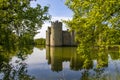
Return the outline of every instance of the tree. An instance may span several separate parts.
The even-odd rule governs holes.
[[[3,45],[4,45],[4,44],[3,40],[4,41],[6,40],[7,42],[6,42],[4,43],[8,44],[7,41],[12,43],[12,39],[11,41],[8,41],[13,38],[10,38],[10,35],[16,35],[19,42],[21,39],[24,40],[23,37],[25,37],[25,35],[27,35],[27,39],[31,40],[32,42],[33,40],[33,38],[36,33],[37,35],[37,30],[41,28],[43,23],[45,23],[43,22],[50,19],[50,17],[48,13],[48,8],[49,7],[45,6],[42,8],[38,3],[37,7],[34,8],[30,6],[30,0],[0,0],[0,38],[1,36],[0,40],[0,44]]]
[[[114,43],[115,44],[120,42],[120,38],[115,38],[119,36],[120,36],[120,2],[117,1],[119,0],[66,0],[66,2],[65,4],[73,11],[74,15],[73,14],[73,19],[68,21],[65,21],[67,24],[71,29],[76,31],[76,39],[79,43],[80,47],[87,48],[85,47],[91,48],[91,46],[98,45],[96,46],[106,45]]]
[[[34,41],[36,45],[45,45],[46,43],[46,39],[42,38],[38,38],[40,39],[35,39],[35,41]]]

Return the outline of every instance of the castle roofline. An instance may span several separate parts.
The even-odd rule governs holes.
[[[61,24],[63,23],[57,20],[55,22],[51,22],[51,25],[59,24],[63,25]]]

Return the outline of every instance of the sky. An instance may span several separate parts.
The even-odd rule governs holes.
[[[73,14],[71,10],[64,4],[65,2],[65,0],[38,0],[34,1],[35,0],[31,1],[31,5],[32,7],[36,7],[37,4],[40,4],[42,6],[49,6],[49,11],[48,12],[51,16],[51,21],[55,21],[58,20],[59,21],[64,20],[68,20],[72,18],[72,14]],[[46,33],[47,27],[51,25],[51,23],[49,22],[45,22],[40,30],[37,31],[41,33],[38,33],[34,38],[34,39],[41,38],[45,38],[46,37]],[[63,30],[66,30],[65,25],[63,25]]]

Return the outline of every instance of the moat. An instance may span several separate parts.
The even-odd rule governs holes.
[[[42,47],[36,48],[38,47],[32,47],[34,48],[30,48],[30,50],[24,48],[23,52],[27,52],[21,55],[17,53],[16,54],[0,54],[0,63],[4,62],[6,66],[5,67],[5,68],[2,68],[0,72],[0,80],[4,80],[10,78],[14,80],[19,80],[24,77],[24,79],[31,80],[31,79],[36,80],[119,80],[120,78],[120,52],[112,50],[110,51],[104,52],[103,54],[99,53],[90,54],[90,59],[88,59],[90,63],[85,63],[81,56],[84,54],[77,54],[76,51],[76,47]],[[9,71],[6,71],[5,69],[6,67]],[[87,66],[87,69],[84,68],[84,66]],[[8,67],[11,66],[10,68]],[[6,76],[7,78],[4,77]],[[27,53],[28,51],[28,55]],[[7,57],[5,56],[7,55]],[[8,74],[10,75],[7,75]]]

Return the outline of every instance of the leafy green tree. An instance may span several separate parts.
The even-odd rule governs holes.
[[[76,31],[76,39],[79,43],[79,47],[78,51],[81,51],[81,46],[82,48],[86,48],[90,49],[96,45],[98,46],[112,44],[119,44],[120,42],[120,38],[119,40],[120,34],[120,2],[117,1],[119,0],[66,0],[66,2],[65,4],[72,10],[74,14],[72,20],[66,21],[65,21],[67,24],[71,29]]]
[[[30,0],[0,0],[0,38],[1,36],[0,40],[0,44],[3,45],[8,44],[8,42],[11,43],[15,43],[11,41],[14,41],[14,35],[15,35],[19,38],[16,38],[18,42],[22,42],[21,40],[28,39],[30,42],[30,40],[33,41],[33,38],[36,33],[37,35],[37,30],[41,28],[43,23],[45,23],[43,22],[50,19],[50,17],[48,13],[48,8],[49,7],[45,6],[42,8],[38,3],[37,7],[34,8],[30,6]],[[13,36],[13,37],[11,36],[12,34]],[[24,42],[26,41],[22,41]],[[19,43],[21,44],[23,43]],[[27,38],[24,38],[25,37]]]

